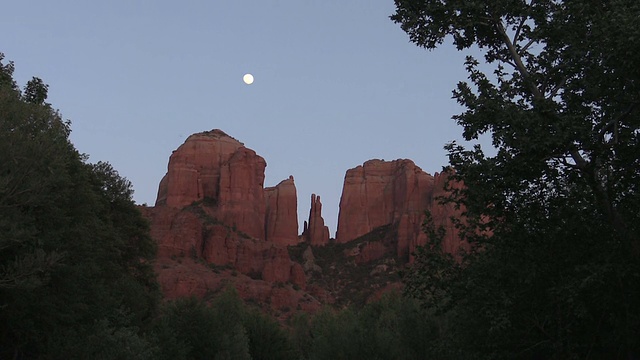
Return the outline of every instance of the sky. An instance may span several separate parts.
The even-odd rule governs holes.
[[[411,159],[427,173],[439,172],[448,161],[443,146],[453,140],[461,140],[462,129],[450,117],[461,112],[451,93],[458,81],[468,78],[463,66],[465,54],[447,45],[430,52],[410,43],[406,34],[388,18],[395,10],[393,0],[286,0],[150,1],[116,0],[104,1],[7,1],[0,12],[0,50],[16,67],[14,77],[22,87],[33,75],[50,85],[48,101],[72,122],[71,140],[79,151],[90,155],[89,162],[108,161],[133,184],[136,203],[154,205],[160,179],[166,173],[169,156],[190,134],[219,128],[257,152],[267,162],[265,186],[273,186],[293,174],[297,188],[299,225],[308,218],[311,193],[320,195],[323,205],[323,216],[333,237],[336,231],[339,205],[345,172],[370,159]],[[241,79],[246,72],[255,75],[254,84],[246,85]]]

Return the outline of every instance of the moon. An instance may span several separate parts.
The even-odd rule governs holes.
[[[248,85],[252,84],[254,82],[254,78],[252,74],[248,73],[244,75],[243,78],[244,83]]]

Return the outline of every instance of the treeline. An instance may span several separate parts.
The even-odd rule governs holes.
[[[328,307],[313,315],[299,313],[283,324],[257,310],[245,306],[233,291],[226,291],[207,304],[193,298],[177,300],[164,306],[153,330],[157,353],[154,358],[163,359],[331,359],[423,359],[436,347],[430,340],[436,339],[439,326],[417,301],[402,296],[396,293],[388,294],[378,301],[366,305],[360,309],[351,308],[338,311]]]

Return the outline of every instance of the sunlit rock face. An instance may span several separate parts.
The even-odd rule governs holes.
[[[460,241],[456,242],[457,234],[451,223],[450,216],[456,215],[452,207],[438,204],[437,197],[444,194],[445,176],[437,174],[435,177],[423,171],[410,160],[400,159],[395,161],[371,160],[346,172],[341,200],[336,239],[337,243],[347,243],[384,226],[395,232],[397,243],[396,253],[399,258],[406,261],[411,260],[411,254],[417,246],[426,244],[427,238],[422,229],[422,224],[425,218],[424,211],[431,210],[437,225],[443,225],[449,230],[444,245],[448,252],[457,252]]]
[[[240,142],[218,129],[191,135],[170,157],[167,173],[160,183],[156,205],[164,205],[176,208],[182,208],[196,201],[206,200],[216,204],[215,218],[255,238],[264,239],[265,224],[264,173],[266,162],[252,150],[247,148]]]
[[[282,181],[274,187],[265,188],[266,210],[266,235],[266,240],[282,245],[294,245],[299,242],[298,229],[297,206],[297,194],[293,176],[291,176],[287,179]]]
[[[421,215],[429,205],[433,191],[434,177],[424,172],[411,161],[402,159],[393,161],[371,160],[346,172],[340,206],[336,241],[342,243],[350,241],[370,232],[375,228],[396,222],[411,215]]]
[[[230,268],[253,279],[274,283],[290,283],[300,287],[305,286],[305,276],[301,265],[291,261],[286,246],[298,243],[297,197],[293,176],[270,188],[263,188],[266,163],[264,159],[238,141],[218,129],[192,135],[171,155],[167,173],[160,183],[155,207],[142,209],[151,222],[151,234],[158,244],[158,258],[171,259],[185,258],[198,259],[213,266]],[[172,289],[182,289],[171,285]]]
[[[160,183],[156,205],[165,205],[180,208],[207,197],[213,199],[217,199],[220,191],[220,178],[223,167],[229,167],[229,162],[238,149],[243,148],[243,144],[229,136],[222,131],[216,130],[194,134],[189,137],[170,157],[167,173]],[[263,158],[257,166],[262,168],[263,172],[266,165]]]

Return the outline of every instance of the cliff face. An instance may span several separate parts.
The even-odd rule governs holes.
[[[295,263],[290,260],[286,247],[269,242],[249,237],[243,233],[236,232],[230,227],[216,220],[205,207],[191,207],[183,209],[178,209],[166,207],[145,208],[144,212],[151,221],[151,234],[158,244],[158,258],[189,258],[193,260],[201,260],[205,263],[220,267],[229,267],[254,279],[264,280],[270,282],[291,282],[303,288],[305,279],[300,277],[300,265]]]
[[[171,155],[167,172],[160,184],[155,208],[142,208],[143,212],[151,222],[151,234],[158,244],[158,260],[165,265],[157,269],[163,290],[168,297],[186,296],[202,292],[202,282],[215,284],[221,273],[233,268],[234,278],[245,276],[242,284],[251,284],[252,290],[244,291],[258,297],[265,297],[264,292],[259,296],[254,293],[256,289],[268,289],[274,284],[290,283],[288,290],[295,291],[290,287],[304,288],[306,279],[301,265],[290,260],[286,245],[298,244],[297,196],[293,176],[270,188],[263,188],[266,161],[253,151],[220,130],[215,130],[192,135]],[[295,307],[300,304],[288,301],[282,304],[272,303],[272,307],[280,306]],[[200,278],[200,285],[191,284],[196,272]],[[188,267],[180,266],[186,258],[193,263]],[[176,272],[175,268],[183,268],[183,272]],[[291,296],[301,301],[301,296]]]
[[[293,176],[290,176],[289,179],[281,181],[277,186],[265,188],[266,210],[265,239],[281,245],[294,245],[299,242],[299,238],[297,234],[298,230],[297,203],[297,194]]]
[[[368,233],[381,226],[392,224],[398,227],[398,255],[406,256],[406,244],[410,237],[420,236],[421,231],[420,227],[424,212],[429,206],[434,187],[434,177],[424,172],[410,160],[397,160],[393,161],[371,160],[355,168],[348,170],[345,176],[343,192],[341,198],[336,241],[340,243],[348,242]]]
[[[456,215],[450,205],[446,207],[438,204],[437,197],[444,194],[445,177],[441,175],[432,176],[423,171],[410,160],[402,159],[393,161],[371,160],[346,172],[340,206],[336,243],[346,243],[370,233],[376,229],[385,226],[396,232],[397,245],[395,251],[400,260],[408,261],[416,246],[425,244],[427,239],[422,230],[425,210],[431,210],[438,225],[443,224],[453,230],[449,217]],[[445,247],[453,253],[459,248],[450,241]],[[449,236],[457,238],[457,232],[451,231]]]
[[[169,162],[167,174],[162,179],[159,187],[156,205],[164,205],[179,208],[189,205],[193,202],[205,198],[217,199],[220,191],[220,178],[223,167],[228,167],[228,162],[237,150],[244,147],[242,143],[232,138],[220,130],[215,130],[195,134],[188,137],[184,144],[172,153]],[[259,165],[264,169],[266,165],[263,158]]]
[[[255,238],[265,239],[265,199],[263,186],[266,163],[264,159],[238,141],[232,138],[219,129],[192,135],[171,155],[167,173],[160,183],[156,206],[164,205],[176,208],[182,208],[196,201],[204,200],[216,204],[214,217],[223,222]]]

